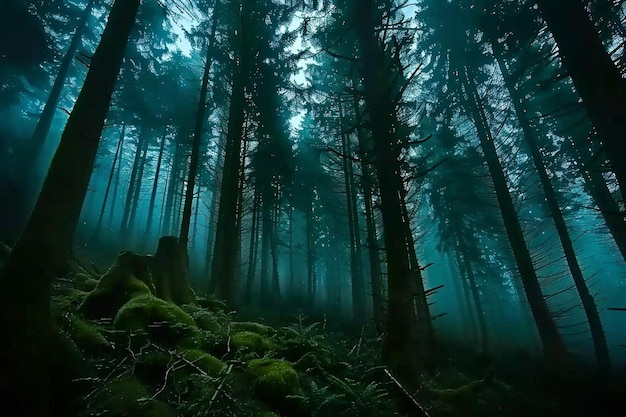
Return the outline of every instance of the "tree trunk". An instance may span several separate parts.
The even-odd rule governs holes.
[[[155,206],[156,198],[159,185],[160,174],[164,151],[165,147],[168,125],[166,125],[164,129],[163,135],[161,141],[155,172],[155,177],[153,183],[146,226],[144,237],[144,243],[148,240],[152,226]]]
[[[314,250],[315,244],[315,228],[313,220],[313,214],[314,194],[312,189],[309,196],[309,204],[307,205],[306,222],[307,253],[306,251],[307,261],[307,302],[308,310],[312,311],[315,306],[315,254]]]
[[[123,240],[126,239],[128,231],[128,225],[133,203],[133,198],[135,194],[139,169],[141,163],[144,146],[147,142],[147,128],[142,128],[138,140],[132,169],[130,179],[129,186],[124,206],[124,210],[122,220],[120,227],[120,233]]]
[[[563,361],[566,355],[566,348],[543,294],[522,229],[507,183],[502,167],[498,158],[493,138],[489,129],[486,116],[473,80],[466,68],[461,68],[460,72],[467,97],[467,110],[474,120],[482,148],[494,186],[499,207],[503,218],[504,224],[528,302],[543,345],[545,356],[556,366]]]
[[[89,0],[79,19],[76,29],[60,65],[58,73],[30,141],[30,148],[28,160],[33,162],[32,169],[37,167],[38,158],[47,138],[67,76],[73,60],[80,45],[84,33],[88,25],[87,24],[96,0]]]
[[[121,174],[123,166],[123,162],[124,150],[123,145],[120,150],[119,159],[116,170],[112,197],[111,202],[111,208],[109,214],[108,223],[110,232],[113,228],[113,222],[115,210],[117,206],[116,202],[118,198],[118,190],[120,183]]]
[[[404,184],[401,184],[401,197],[402,211],[404,219],[407,250],[409,255],[410,267],[414,277],[415,288],[414,299],[418,322],[418,338],[420,344],[423,357],[429,364],[433,363],[434,357],[426,355],[433,355],[435,348],[435,338],[429,306],[421,267],[417,255],[409,216],[406,204],[406,200],[407,196]]]
[[[572,0],[565,2],[557,0],[536,0],[537,3],[558,46],[562,62],[572,80],[603,143],[620,187],[622,201],[626,200],[626,84],[619,70],[613,62],[588,15],[581,0]]]
[[[586,189],[592,197],[600,212],[607,227],[613,238],[622,257],[626,262],[626,222],[623,215],[621,214],[619,205],[613,197],[601,172],[597,169],[588,165],[586,160],[590,155],[583,156],[583,152],[588,153],[581,147],[575,145],[572,140],[568,140],[567,148],[577,162],[576,165],[582,177],[585,181]]]
[[[394,99],[386,81],[388,76],[383,65],[384,53],[378,39],[374,19],[375,3],[371,0],[353,1],[352,5],[363,67],[363,75],[365,87],[365,99],[372,115],[376,115],[377,121],[371,124],[374,143],[375,164],[379,183],[385,245],[387,256],[388,288],[387,332],[383,345],[382,357],[385,363],[393,367],[404,381],[414,380],[421,373],[424,365],[420,359],[417,336],[417,319],[413,305],[414,283],[406,243],[405,228],[403,222],[401,191],[402,180],[399,169],[399,150],[391,135],[398,123]]]
[[[172,221],[174,209],[174,200],[176,195],[177,185],[180,180],[181,171],[180,167],[184,153],[182,145],[185,127],[180,127],[177,136],[177,138],[174,144],[174,154],[168,182],[167,196],[165,206],[165,212],[163,216],[163,233],[167,235],[172,231]]]
[[[151,137],[150,134],[145,141],[141,157],[133,195],[131,208],[129,214],[128,223],[126,229],[127,237],[134,236],[134,228],[137,216],[139,203],[144,176],[145,167],[147,160],[147,154]]]
[[[235,278],[237,249],[239,238],[237,234],[237,207],[239,192],[238,188],[241,168],[241,145],[244,128],[245,90],[245,83],[246,77],[244,71],[247,65],[244,52],[246,52],[241,44],[246,32],[244,24],[245,16],[243,9],[238,8],[236,13],[241,13],[241,24],[237,36],[239,45],[236,46],[236,59],[230,103],[223,175],[220,191],[220,200],[216,230],[216,235],[212,269],[212,278],[218,285],[217,294],[226,300],[231,307],[235,305]],[[242,4],[233,4],[234,8]]]
[[[293,221],[294,208],[291,203],[289,206],[289,250],[288,254],[289,258],[289,298],[293,299],[295,292],[295,279],[294,266],[293,235]]]
[[[98,222],[94,234],[94,239],[98,239],[102,224],[108,198],[116,167],[118,162],[118,156],[119,156],[121,147],[122,147],[125,135],[126,126],[127,125],[123,124],[118,143],[109,175],[106,189],[98,219]]]
[[[357,126],[357,134],[361,156],[361,169],[362,175],[361,186],[363,193],[366,223],[367,243],[371,280],[373,315],[374,321],[379,333],[382,333],[382,325],[384,320],[381,277],[381,267],[378,244],[378,240],[375,216],[372,200],[372,187],[375,181],[371,165],[369,161],[372,151],[371,147],[367,143],[361,128]],[[354,101],[354,111],[355,115],[359,115],[358,100],[355,96]]]
[[[0,276],[0,357],[4,358],[3,370],[0,374],[0,399],[6,410],[19,410],[20,414],[32,417],[57,415],[50,407],[50,389],[63,375],[51,375],[50,353],[56,349],[52,344],[53,333],[49,306],[50,290],[53,278],[64,270],[93,168],[102,131],[123,56],[139,5],[139,0],[117,0],[112,7],[108,22],[94,55],[83,86],[65,128],[33,211]]]
[[[207,240],[205,262],[205,271],[204,276],[209,279],[209,288],[213,291],[216,287],[216,283],[211,282],[211,261],[213,253],[213,246],[215,235],[216,220],[219,200],[218,190],[220,189],[221,181],[221,173],[223,169],[223,158],[225,143],[224,136],[221,136],[218,145],[218,150],[214,167],[214,178],[209,211],[210,215],[207,236]]]
[[[489,352],[489,342],[488,329],[486,324],[485,313],[482,304],[475,277],[471,259],[467,252],[467,250],[463,241],[459,224],[455,220],[455,231],[457,235],[458,242],[456,246],[459,253],[459,269],[464,270],[468,283],[477,316],[480,333],[480,349],[484,352]]]
[[[166,236],[161,238],[153,261],[152,272],[153,281],[156,291],[156,295],[163,300],[170,301],[178,305],[189,304],[196,304],[195,296],[189,284],[187,269],[186,255],[183,247],[175,236]]]
[[[515,112],[523,132],[524,138],[531,154],[535,168],[539,176],[549,210],[553,219],[566,260],[588,321],[594,345],[598,369],[602,373],[609,373],[611,368],[609,352],[602,324],[595,301],[589,290],[580,265],[577,259],[574,247],[562,212],[545,164],[534,132],[530,125],[526,116],[526,111],[514,86],[507,68],[501,59],[496,59],[499,65],[512,100]]]
[[[346,129],[342,103],[338,101],[339,111],[341,135],[341,142],[343,156],[342,160],[346,198],[350,244],[351,284],[353,318],[356,325],[359,327],[366,318],[363,277],[362,253],[357,208],[356,193],[351,156],[352,158],[348,135],[342,132]]]
[[[452,275],[451,280],[457,294],[457,301],[459,306],[459,310],[463,316],[463,329],[471,334],[471,339],[475,341],[478,345],[479,339],[478,330],[476,326],[476,321],[474,317],[474,311],[470,297],[470,293],[464,271],[463,262],[460,254],[458,248],[453,249],[455,260],[452,259],[452,254],[448,253],[450,270]],[[453,263],[456,263],[457,269],[453,268]],[[460,280],[461,286],[458,285]],[[458,272],[458,278],[456,277]]]
[[[157,230],[163,232],[164,228],[165,209],[168,195],[169,195],[169,191],[171,178],[171,173],[174,167],[169,165],[173,162],[173,155],[166,152],[166,157],[170,160],[165,164],[166,170],[169,166],[169,172],[164,172],[165,176],[165,183],[163,188],[164,190],[163,195],[161,199],[161,205]]]
[[[270,232],[270,240],[272,263],[272,284],[270,296],[273,303],[278,303],[281,299],[281,293],[279,275],[279,266],[278,261],[279,257],[278,240],[278,230],[279,208],[277,203],[273,212],[273,226]]]
[[[262,194],[261,209],[262,220],[261,249],[261,263],[260,286],[260,299],[262,304],[269,301],[270,283],[270,242],[272,226],[271,211],[271,207],[268,201],[267,195],[270,191],[264,190],[266,191]]]
[[[200,148],[204,126],[206,109],[206,104],[209,82],[209,76],[212,63],[213,45],[217,20],[217,1],[212,13],[214,17],[210,36],[207,43],[206,60],[203,74],[199,100],[196,117],[192,146],[191,157],[187,181],[187,185],[179,239],[184,251],[187,251],[195,185],[198,173],[198,168],[201,156],[201,152]]]
[[[260,197],[255,188],[253,200],[252,216],[252,220],[250,238],[250,244],[246,287],[245,300],[248,305],[252,304],[252,290],[256,269],[258,248],[259,226],[259,216],[258,214]]]

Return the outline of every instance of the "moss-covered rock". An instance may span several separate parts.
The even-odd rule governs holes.
[[[242,350],[258,353],[263,353],[271,349],[273,345],[269,340],[258,334],[250,331],[242,331],[240,332],[236,332],[231,335],[230,342],[230,347],[237,351]]]
[[[50,306],[53,313],[61,315],[72,311],[76,311],[89,293],[87,292],[75,289],[72,289],[56,294],[50,298]]]
[[[140,295],[156,293],[154,287],[145,257],[129,252],[121,252],[115,263],[102,277],[95,288],[89,293],[80,307],[85,316],[92,319],[105,318],[113,318],[121,307],[132,298]]]
[[[89,352],[100,352],[104,350],[107,350],[112,346],[100,332],[95,324],[89,322],[75,315],[69,315],[66,328],[71,338],[81,350]]]
[[[199,349],[191,349],[181,353],[183,358],[194,365],[199,369],[211,376],[216,376],[223,370],[226,368],[226,364],[217,358]],[[193,368],[190,372],[194,373]]]
[[[90,404],[88,412],[91,416],[123,417],[131,416],[136,417],[174,417],[174,413],[166,403],[152,399],[146,389],[134,375],[126,375],[122,377],[110,380],[96,395]]]
[[[96,288],[100,281],[94,277],[83,272],[77,272],[70,274],[69,278],[73,283],[75,288],[80,290],[89,292]]]
[[[253,322],[232,322],[231,324],[233,331],[248,331],[263,336],[270,336],[275,333],[274,329],[270,327],[259,323]]]
[[[144,330],[153,341],[169,345],[188,347],[197,347],[201,345],[203,340],[202,332],[197,327],[193,319],[179,307],[174,304],[160,299],[150,294],[145,294],[133,298],[121,307],[114,320],[115,327],[122,330],[133,331]]]
[[[200,329],[208,331],[216,335],[225,336],[227,332],[229,322],[227,317],[222,314],[211,312],[199,306],[191,304],[184,304],[181,308],[194,319],[195,323]]]
[[[265,359],[254,359],[249,362],[247,367],[251,374],[255,376],[253,383],[254,390],[263,399],[272,401],[281,400],[290,395],[298,395],[301,391],[297,373],[289,362],[282,360],[263,358]]]
[[[224,301],[211,296],[205,296],[203,297],[196,297],[196,301],[199,306],[212,312],[217,312],[224,313],[228,311],[228,307]]]

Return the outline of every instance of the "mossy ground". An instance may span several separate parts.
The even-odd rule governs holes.
[[[80,389],[63,391],[76,393],[81,416],[116,416],[163,417],[210,416],[293,417],[342,416],[377,417],[419,415],[413,403],[386,374],[379,360],[380,342],[374,334],[366,332],[356,337],[327,329],[325,325],[301,317],[282,327],[273,327],[251,321],[238,322],[218,300],[198,299],[198,305],[178,306],[155,297],[147,285],[127,300],[124,292],[111,321],[89,320],[78,307],[92,293],[86,292],[97,278],[88,272],[69,276],[75,285],[64,284],[54,292],[52,304],[57,323],[84,355],[71,361],[86,363],[81,368]],[[581,416],[575,402],[564,404],[557,396],[516,388],[493,375],[482,378],[490,363],[469,358],[466,363],[475,365],[479,371],[464,373],[462,364],[449,362],[439,368],[439,374],[424,379],[415,397],[431,416],[471,417],[547,415],[556,416]]]

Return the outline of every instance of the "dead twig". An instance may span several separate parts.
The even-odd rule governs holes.
[[[207,410],[210,410],[212,406],[218,395],[222,390],[227,377],[230,373],[234,365],[230,364],[227,370],[222,378],[209,403],[208,406]],[[225,394],[228,396],[227,392]]]
[[[425,409],[414,397],[410,395],[410,394],[404,387],[391,373],[388,369],[384,369],[385,373],[390,379],[400,390],[416,409],[423,417],[430,417],[429,413]]]

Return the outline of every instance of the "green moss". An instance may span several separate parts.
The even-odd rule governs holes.
[[[150,399],[151,396],[137,378],[131,375],[127,375],[120,378],[112,379],[102,388],[91,402],[89,410],[90,415],[105,415],[109,417],[133,416],[134,417],[173,417],[174,413],[166,403],[159,401]]]
[[[81,348],[85,350],[98,350],[110,348],[110,344],[99,331],[96,325],[86,321],[77,316],[69,316],[68,331],[73,341]]]
[[[214,312],[227,312],[228,308],[224,301],[208,296],[210,297],[196,297],[196,301],[201,307]]]
[[[154,286],[147,268],[146,261],[144,257],[128,252],[122,252],[115,263],[102,277],[95,288],[89,293],[80,307],[81,310],[87,318],[113,318],[121,307],[132,298],[141,295],[155,293]]]
[[[195,349],[191,349],[182,353],[183,358],[188,361],[192,363],[200,369],[206,373],[211,376],[215,376],[219,374],[222,370],[226,368],[226,364],[220,360],[209,354],[201,350]]]
[[[263,399],[271,401],[284,399],[285,397],[298,394],[301,392],[297,373],[289,362],[281,360],[269,359],[253,359],[248,364],[248,369],[255,378],[253,382],[253,387],[259,396]]]
[[[77,272],[79,273],[73,273],[69,278],[74,282],[74,286],[78,289],[84,291],[91,291],[97,287],[99,280],[85,273]]]
[[[228,319],[222,315],[210,312],[205,309],[195,305],[190,304],[182,305],[182,309],[192,317],[199,328],[210,332],[216,335],[225,335],[228,327]]]
[[[236,350],[247,350],[252,352],[261,353],[268,351],[272,348],[271,342],[267,340],[262,336],[256,333],[248,331],[244,331],[240,332],[237,332],[231,335],[230,344],[231,347]]]
[[[69,311],[76,311],[88,294],[89,293],[79,290],[73,289],[65,293],[57,295],[51,297],[50,302],[51,310],[55,313],[63,315]]]
[[[255,333],[262,336],[269,336],[274,333],[274,329],[268,326],[263,325],[259,323],[253,322],[232,322],[232,329],[236,331],[247,331]]]
[[[196,347],[202,344],[203,337],[201,332],[196,326],[193,318],[176,305],[160,299],[150,294],[145,294],[133,298],[121,307],[115,318],[114,324],[117,329],[132,331],[145,330],[151,338],[161,343],[186,347]]]
[[[279,417],[278,415],[270,411],[260,411],[255,414],[255,417]]]

